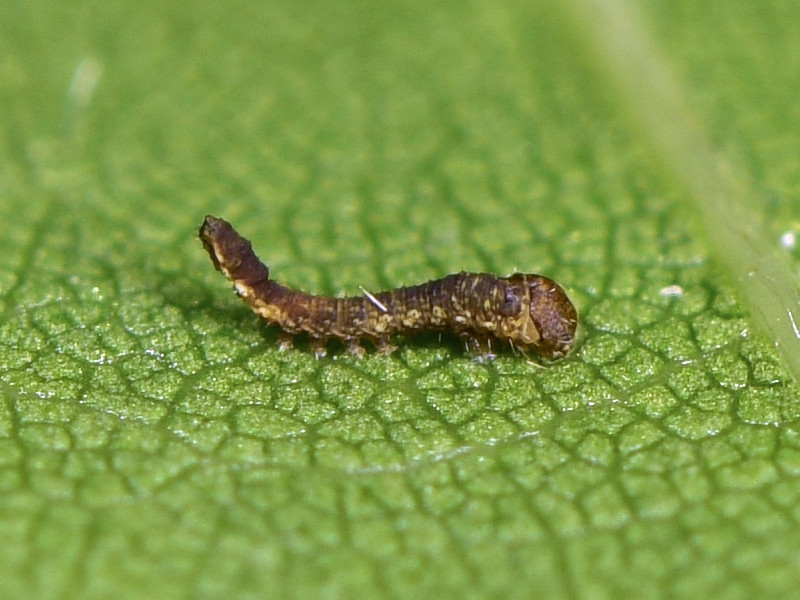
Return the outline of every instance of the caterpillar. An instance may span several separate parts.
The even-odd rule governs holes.
[[[396,348],[391,343],[392,336],[432,330],[453,333],[465,339],[468,347],[482,357],[493,357],[491,345],[492,338],[507,342],[515,349],[525,352],[534,349],[544,358],[553,360],[566,356],[573,346],[578,320],[576,309],[562,288],[552,280],[541,275],[516,273],[504,278],[489,274],[460,272],[419,285],[355,297],[325,297],[292,290],[270,279],[269,268],[258,259],[249,241],[243,237],[225,220],[207,215],[199,230],[199,236],[215,267],[232,283],[237,294],[264,320],[281,328],[279,342],[282,348],[291,348],[293,335],[306,333],[316,357],[326,355],[326,342],[333,337],[342,340],[352,354],[361,357],[365,352],[360,340],[369,339],[381,353],[390,353]]]

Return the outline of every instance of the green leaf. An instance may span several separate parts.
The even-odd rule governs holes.
[[[524,597],[786,597],[798,587],[800,464],[799,354],[793,325],[797,301],[797,90],[799,14],[793,2],[649,2],[640,16],[625,2],[350,2],[130,3],[126,5],[36,0],[3,8],[0,69],[0,256],[0,594],[3,598]],[[541,272],[565,285],[583,318],[578,347],[566,360],[543,367],[507,351],[492,363],[476,363],[453,338],[425,335],[403,341],[396,354],[355,359],[332,343],[330,357],[317,361],[301,339],[296,350],[278,351],[275,331],[259,322],[212,267],[195,234],[207,213],[224,216],[249,238],[278,281],[314,292],[336,295],[416,283],[460,270]]]

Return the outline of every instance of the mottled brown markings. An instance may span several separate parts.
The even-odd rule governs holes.
[[[281,348],[290,348],[293,334],[305,333],[309,336],[312,350],[319,356],[326,355],[325,342],[332,337],[344,341],[351,353],[360,356],[365,354],[359,340],[368,339],[383,353],[391,353],[395,348],[389,341],[394,334],[410,334],[427,330],[450,331],[464,338],[471,349],[484,356],[491,356],[491,338],[497,338],[524,352],[534,349],[545,358],[553,360],[565,356],[572,348],[578,321],[576,310],[562,288],[549,278],[540,275],[515,273],[505,278],[483,273],[459,273],[418,285],[373,294],[362,289],[364,296],[340,298],[317,296],[293,290],[269,279],[269,269],[256,256],[249,241],[242,237],[223,219],[207,216],[198,233],[215,267],[233,283],[237,294],[258,314],[268,322],[283,328],[279,343]]]

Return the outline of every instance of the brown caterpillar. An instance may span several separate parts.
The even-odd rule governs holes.
[[[234,285],[236,293],[263,319],[282,328],[281,347],[291,347],[293,334],[306,333],[317,357],[326,355],[325,342],[331,338],[340,338],[354,355],[361,356],[365,353],[359,341],[365,338],[373,342],[381,353],[390,353],[396,348],[390,344],[391,336],[431,330],[452,332],[466,340],[469,346],[481,356],[491,357],[491,338],[497,338],[524,352],[534,348],[544,357],[552,360],[565,356],[572,347],[578,322],[576,310],[562,288],[549,278],[534,274],[513,274],[503,279],[490,274],[461,272],[419,285],[373,294],[365,291],[364,296],[339,298],[318,296],[292,290],[269,279],[269,268],[256,257],[249,241],[238,234],[227,221],[207,215],[198,233],[214,264]]]

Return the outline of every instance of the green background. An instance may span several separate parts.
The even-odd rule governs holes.
[[[2,1],[0,27],[0,595],[4,598],[264,598],[546,597],[551,598],[784,597],[800,586],[800,407],[797,340],[785,319],[795,308],[799,193],[800,14],[794,1],[642,2],[643,22],[627,20],[624,2],[609,2],[611,21],[630,25],[647,42],[643,50],[592,12],[593,2],[452,2],[232,2]],[[457,270],[545,272],[567,287],[582,316],[579,345],[569,358],[545,368],[505,352],[492,364],[474,362],[454,339],[425,335],[404,342],[395,354],[354,359],[332,343],[330,357],[317,361],[301,339],[296,350],[278,352],[275,331],[262,325],[213,269],[195,234],[206,213],[225,217],[251,240],[278,280],[316,293],[351,294],[425,281]],[[646,77],[662,68],[674,78],[650,86]],[[644,68],[643,75],[619,61],[626,56]]]

